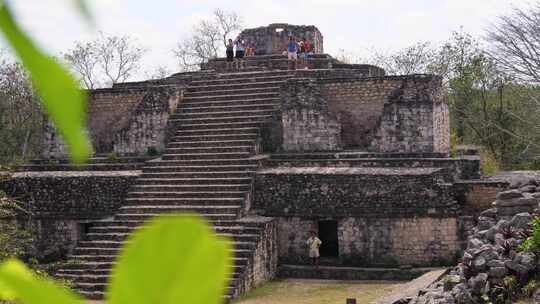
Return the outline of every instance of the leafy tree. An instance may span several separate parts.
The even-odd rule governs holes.
[[[37,155],[39,152],[42,117],[42,113],[36,96],[31,86],[26,72],[21,65],[6,55],[2,55],[0,66],[0,143],[0,163],[5,165],[15,163]]]
[[[201,64],[208,62],[209,59],[215,58],[224,53],[224,49],[228,38],[234,33],[242,29],[243,20],[237,13],[225,11],[220,9],[216,9],[213,14],[212,18],[202,20],[194,27],[190,36],[180,41],[177,45],[173,52],[178,61],[180,66],[183,71],[193,71],[198,70]]]

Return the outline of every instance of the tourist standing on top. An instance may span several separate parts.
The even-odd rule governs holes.
[[[228,41],[225,45],[226,49],[226,54],[227,60],[226,58],[227,64],[227,68],[230,69],[232,68],[232,63],[234,59],[234,44],[232,39],[228,39]]]
[[[245,51],[244,41],[242,40],[237,40],[236,43],[236,58],[238,59],[242,59],[244,57]]]
[[[254,56],[254,50],[252,45],[249,41],[247,44],[247,46],[245,50],[245,57],[250,57]]]
[[[298,56],[297,54],[298,50],[298,45],[294,37],[292,35],[290,36],[289,37],[289,41],[287,44],[287,51],[289,63],[289,69],[294,70],[296,69],[296,63]]]
[[[322,242],[316,235],[315,231],[311,230],[310,232],[310,236],[306,242],[308,246],[309,252],[309,257],[311,260],[312,265],[315,265],[315,267],[318,267],[320,254],[319,253],[319,249],[322,244]]]
[[[300,43],[300,57],[304,66],[305,69],[308,69],[307,62],[308,59],[310,55],[311,49],[310,43],[308,42],[307,38],[304,37],[302,41]]]

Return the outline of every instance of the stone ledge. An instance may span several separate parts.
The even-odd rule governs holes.
[[[40,171],[18,172],[13,174],[11,178],[40,178],[59,177],[63,178],[78,177],[124,177],[122,176],[131,177],[136,177],[143,173],[139,170],[132,170],[128,171]]]
[[[445,169],[439,168],[384,168],[346,167],[279,167],[275,168],[269,168],[258,170],[257,175],[281,175],[285,174],[308,175],[362,175],[385,176],[427,176],[442,172]]]
[[[431,271],[436,270],[436,268],[371,268],[349,267],[323,266],[319,266],[317,269],[312,266],[296,265],[284,264],[279,266],[278,271],[278,277],[283,278],[314,279],[348,280],[411,280]]]

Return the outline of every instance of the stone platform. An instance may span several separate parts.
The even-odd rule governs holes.
[[[372,268],[350,267],[324,266],[320,266],[316,268],[313,266],[284,264],[279,266],[278,271],[278,277],[284,278],[307,279],[319,279],[342,280],[350,281],[355,280],[411,280],[419,277],[426,273],[434,270],[437,268]]]

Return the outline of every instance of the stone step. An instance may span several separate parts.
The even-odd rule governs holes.
[[[215,160],[230,159],[234,159],[249,158],[254,154],[250,152],[217,152],[215,153],[187,153],[163,154],[162,159],[165,160],[199,160],[204,159],[208,160],[211,159]]]
[[[255,234],[260,232],[261,228],[257,227],[247,226],[211,226],[217,233],[242,233]],[[89,233],[130,233],[136,229],[137,229],[143,225],[131,226],[127,225],[123,226],[119,225],[120,226],[112,226],[94,227],[90,228]],[[83,241],[79,243],[80,247],[91,248],[117,248],[121,246],[124,242],[108,241]],[[237,244],[234,242],[230,242],[234,249],[250,249],[245,247],[247,243]],[[244,246],[243,248],[239,248],[239,246]]]
[[[249,153],[255,153],[255,145],[235,146],[223,146],[215,145],[217,146],[203,147],[198,146],[196,147],[185,146],[183,147],[166,147],[164,154],[181,154],[188,153],[186,154],[199,153],[240,153],[244,152]]]
[[[190,191],[186,192],[172,191],[167,192],[161,191],[133,191],[127,194],[127,198],[175,198],[177,199],[184,198],[239,198],[243,199],[248,192],[236,191]]]
[[[280,87],[286,82],[283,80],[281,81],[277,81],[255,82],[233,82],[222,84],[202,85],[198,84],[196,85],[188,86],[185,93],[209,92],[218,91],[223,91],[230,90],[239,91],[245,89],[249,89],[272,88]]]
[[[291,78],[294,75],[288,75],[284,75],[266,76],[252,76],[248,78],[236,78],[230,79],[232,78],[220,79],[220,78],[209,80],[195,80],[191,82],[191,86],[201,86],[224,85],[228,85],[236,83],[243,83],[241,84],[247,83],[266,82],[277,81],[281,82]]]
[[[199,135],[190,135],[176,136],[172,137],[169,144],[173,144],[179,142],[187,141],[191,142],[224,141],[248,141],[253,142],[257,139],[258,133],[239,133],[237,134],[221,134]],[[209,132],[206,129],[205,132]]]
[[[205,129],[224,129],[247,128],[258,128],[266,122],[269,117],[262,116],[266,118],[265,120],[261,119],[257,120],[246,121],[230,122],[222,122],[206,123],[200,122],[189,124],[184,122],[180,123],[179,128],[177,134],[181,131],[198,130],[200,132]],[[211,132],[206,134],[212,134]]]
[[[254,133],[258,137],[259,130],[258,125],[254,127],[237,127],[207,128],[205,129],[197,128],[189,130],[178,130],[175,137],[198,136],[205,140],[209,138],[221,136],[253,136]]]
[[[200,98],[191,98],[187,100],[183,100],[179,109],[181,111],[185,109],[186,111],[191,108],[212,107],[221,107],[244,106],[257,106],[270,103],[277,105],[279,105],[280,100],[277,94],[271,93],[273,94],[254,95],[250,95],[242,98],[236,99],[227,98],[228,96],[220,99],[212,98],[207,99],[199,97]]]
[[[189,148],[198,147],[215,147],[248,146],[252,146],[255,144],[255,140],[224,140],[218,141],[220,140],[198,141],[177,141],[173,139],[167,146],[169,148],[174,148],[191,147]]]
[[[161,166],[143,167],[142,169],[145,173],[158,172],[206,172],[210,171],[214,172],[231,171],[256,171],[259,165],[246,164],[248,165],[218,165],[196,166],[191,166],[187,165],[181,166]]]
[[[247,101],[255,99],[268,98],[279,98],[279,88],[273,89],[266,92],[249,93],[237,94],[214,95],[210,96],[187,96],[183,98],[182,106],[193,103],[198,104],[206,104],[211,101],[227,101],[231,104],[237,104],[233,102],[240,101]]]
[[[226,178],[141,178],[137,179],[137,185],[205,185],[236,184],[234,185],[243,184],[251,184],[253,178],[249,177],[228,177]]]
[[[146,166],[157,167],[184,166],[218,166],[239,165],[237,166],[246,165],[258,165],[261,159],[253,158],[247,158],[243,157],[235,159],[234,158],[224,159],[195,159],[173,160],[162,160],[150,163],[146,163]]]
[[[98,256],[102,255],[109,256],[116,256],[118,253],[121,246],[115,247],[99,247],[95,246],[89,247],[81,247],[76,248],[73,253],[73,256]],[[235,257],[248,257],[248,258],[252,256],[254,250],[250,249],[233,249],[231,254]],[[125,236],[124,235],[123,240],[127,238],[129,234]],[[121,236],[117,236],[118,240],[120,240]],[[121,235],[120,233],[116,235]]]
[[[250,191],[251,185],[247,180],[243,183],[231,184],[221,184],[217,183],[199,184],[168,184],[138,185],[134,185],[133,188],[136,191],[174,191],[178,192],[201,191]]]
[[[200,90],[189,90],[184,93],[184,98],[187,99],[195,97],[208,97],[213,96],[236,95],[260,94],[279,92],[281,86],[255,86],[253,87],[249,86],[246,88],[237,88],[227,89],[229,88],[222,89]]]
[[[92,222],[92,227],[100,227],[121,226],[127,226],[134,227],[146,224],[145,220],[115,220],[109,219],[111,220],[100,220]],[[220,220],[222,219],[214,220],[207,220],[208,223],[213,226],[228,227],[232,226],[233,227],[239,226],[246,227],[250,227],[261,228],[260,223],[251,221],[237,220]]]
[[[222,106],[213,106],[191,107],[181,107],[179,112],[176,114],[199,113],[209,113],[224,112],[247,111],[252,111],[261,110],[274,111],[279,109],[279,105],[274,99],[270,99],[275,102],[264,103],[260,103],[244,105]]]
[[[170,214],[166,214],[155,212],[143,214],[135,213],[119,213],[115,215],[115,219],[120,221],[124,221],[128,220],[130,221],[134,220],[139,221],[145,221],[155,217],[171,215],[178,216],[178,213]],[[203,217],[210,221],[225,220],[236,220],[240,217],[235,213],[209,214],[211,213],[204,214],[200,213],[198,215]]]
[[[254,110],[250,109],[241,110],[219,111],[195,112],[191,112],[174,114],[170,117],[170,120],[183,119],[187,120],[196,119],[209,118],[213,118],[232,117],[230,116],[239,117],[266,116],[271,116],[275,112],[275,108],[273,106],[272,108],[263,110],[257,109]]]
[[[271,77],[280,76],[284,77],[286,76],[291,77],[295,76],[295,71],[271,70],[273,71],[256,71],[244,72],[236,71],[229,73],[221,73],[217,74],[215,78],[209,79],[200,80],[196,80],[191,83],[196,84],[202,83],[206,81],[220,80],[224,80],[228,81],[237,80],[248,81],[245,79],[258,78],[267,78]]]
[[[146,172],[141,175],[141,178],[194,178],[227,178],[232,177],[236,178],[247,177],[252,177],[255,173],[252,171],[221,171],[217,172],[207,171],[201,171],[199,172]]]
[[[194,125],[221,124],[239,123],[256,122],[263,122],[272,118],[271,113],[266,115],[240,115],[238,116],[233,113],[229,116],[224,115],[220,115],[213,117],[189,118],[169,119],[169,123],[177,126]]]
[[[123,213],[136,214],[159,213],[196,213],[205,215],[216,214],[231,213],[236,213],[240,212],[243,207],[239,204],[231,204],[225,205],[226,204],[221,205],[164,205],[132,205],[124,206],[120,207],[119,212]]]
[[[128,198],[124,200],[128,205],[124,207],[133,206],[137,206],[141,205],[148,206],[167,206],[171,207],[194,206],[196,205],[201,207],[216,206],[241,205],[245,203],[245,198],[241,197],[231,198],[227,198],[223,197],[219,198],[186,198],[164,197],[157,198],[153,197],[139,197],[135,198]]]

